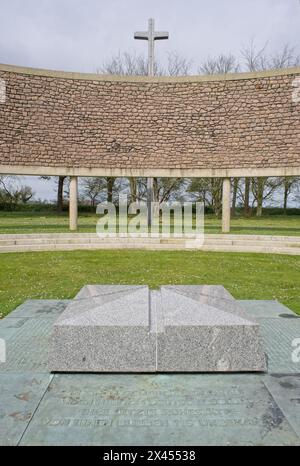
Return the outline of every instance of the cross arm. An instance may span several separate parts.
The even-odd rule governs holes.
[[[134,37],[135,39],[148,40],[149,38],[148,32],[147,31],[145,32],[139,31],[134,33]]]
[[[159,40],[168,39],[169,37],[169,33],[167,32],[155,32],[154,35],[154,40]]]

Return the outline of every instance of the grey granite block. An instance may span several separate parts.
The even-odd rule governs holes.
[[[50,350],[49,365],[51,371],[66,372],[154,372],[156,368],[156,356],[155,333],[151,327],[149,289],[145,286],[93,286],[89,285],[84,287],[55,323],[51,340]]]
[[[157,371],[162,372],[183,371],[212,372],[266,371],[266,360],[258,323],[250,317],[231,295],[222,286],[162,286],[160,294],[156,295],[156,308],[158,324],[157,347]]]
[[[52,372],[211,372],[266,371],[266,361],[258,325],[222,286],[164,286],[158,291],[150,292],[146,286],[106,286],[90,285],[83,288],[54,324],[51,342],[49,367]]]

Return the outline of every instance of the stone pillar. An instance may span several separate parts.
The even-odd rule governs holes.
[[[223,181],[223,185],[222,206],[222,232],[225,233],[229,233],[230,231],[230,224],[231,202],[231,182],[230,178],[224,178]]]
[[[78,177],[76,176],[71,176],[70,179],[69,205],[69,227],[71,231],[73,231],[77,230],[78,224]]]

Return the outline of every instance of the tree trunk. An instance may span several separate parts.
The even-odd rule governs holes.
[[[262,205],[260,204],[257,205],[257,210],[256,215],[257,217],[261,217],[262,215]]]
[[[234,178],[233,183],[233,192],[232,201],[231,216],[234,217],[236,213],[236,208],[237,194],[238,188],[239,178]]]
[[[284,186],[284,207],[283,205],[284,215],[288,214],[287,213],[287,207],[289,191],[289,187],[287,181],[285,181]]]
[[[134,202],[136,202],[137,198],[137,182],[136,178],[129,178],[130,188],[131,200],[132,204]]]
[[[58,213],[61,213],[63,210],[63,195],[64,181],[66,177],[64,176],[59,176],[58,181],[57,201],[57,209]]]
[[[108,177],[107,180],[107,202],[112,203],[113,197],[113,188],[115,180],[116,179],[112,177]]]
[[[211,192],[212,198],[212,203],[216,217],[221,219],[222,211],[222,183],[223,183],[222,179],[216,178],[218,179],[212,179],[212,194]]]
[[[244,201],[244,214],[246,217],[250,216],[250,205],[249,207],[250,199],[250,187],[251,179],[249,178],[245,178],[245,182]]]
[[[262,216],[263,204],[263,198],[264,188],[265,178],[257,178],[257,208],[256,215],[257,217],[261,217]]]
[[[154,202],[158,202],[160,201],[159,196],[159,191],[158,178],[154,177],[156,178],[153,178],[153,198]]]

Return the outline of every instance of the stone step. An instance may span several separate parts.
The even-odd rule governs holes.
[[[227,252],[243,252],[266,253],[279,254],[296,255],[300,255],[300,247],[296,248],[282,247],[278,246],[270,247],[272,246],[267,247],[259,246],[239,246],[235,245],[230,246],[214,245],[205,245],[200,249],[204,251]]]
[[[205,234],[205,237],[211,239],[219,239],[221,238],[225,240],[237,240],[241,239],[241,238],[245,240],[262,241],[268,240],[269,241],[279,241],[277,242],[286,241],[293,241],[299,243],[300,243],[300,236],[282,236],[264,235],[230,234]]]
[[[184,245],[187,239],[185,238],[100,238],[96,237],[90,238],[63,238],[54,238],[44,239],[46,238],[14,239],[9,240],[0,239],[0,248],[7,246],[28,246],[69,244],[78,245],[87,244],[95,245],[95,247],[101,246],[103,243],[108,244],[115,244],[116,242],[121,245],[135,245],[136,243],[153,244],[179,244]],[[229,240],[221,238],[215,239],[205,237],[205,245],[209,246],[213,245],[225,247],[228,246],[235,246],[248,247],[246,246],[270,247],[271,243],[277,247],[285,247],[298,248],[300,247],[300,243],[283,241],[281,242],[275,242],[267,240],[261,241],[256,240],[252,241],[241,238],[233,240]],[[188,241],[193,241],[193,239],[188,239]]]
[[[197,243],[193,243],[193,241],[189,241],[186,243],[183,242],[179,244],[173,243],[158,243],[154,244],[142,242],[130,243],[118,243],[120,242],[110,243],[104,242],[96,244],[97,243],[78,243],[74,244],[70,243],[51,244],[36,244],[20,245],[0,246],[0,252],[16,252],[39,251],[56,251],[90,249],[90,250],[103,249],[136,249],[159,250],[175,250],[194,249],[206,251],[227,252],[247,252],[270,253],[283,254],[300,255],[300,248],[292,248],[273,246],[244,245],[232,245],[212,244],[210,245],[204,244],[200,249]]]
[[[43,251],[68,250],[89,249],[147,249],[151,250],[194,249],[200,249],[207,251],[242,252],[255,252],[289,254],[298,255],[300,250],[300,237],[281,237],[250,235],[205,235],[205,242],[201,249],[198,243],[194,238],[185,238],[173,237],[169,238],[153,237],[132,237],[100,238],[94,233],[59,233],[57,234],[10,235],[0,235],[0,252]]]
[[[97,233],[78,233],[51,233],[29,234],[0,234],[0,241],[4,240],[41,239],[57,239],[61,238],[68,239],[83,239],[94,238],[98,239]],[[220,234],[206,234],[205,237],[208,240],[238,240],[262,241],[283,242],[291,242],[300,243],[300,236],[283,236],[261,235],[254,235]]]
[[[187,238],[172,238],[168,239],[156,238],[75,238],[71,239],[65,238],[55,238],[44,239],[32,238],[30,239],[22,239],[0,240],[0,247],[4,246],[23,245],[44,245],[67,244],[91,244],[100,245],[103,243],[108,243],[113,244],[117,242],[120,244],[134,244],[138,241],[148,244],[181,244],[185,242]]]
[[[175,249],[182,250],[186,248],[189,249],[197,249],[197,247],[191,244],[186,246],[183,244],[160,244],[138,243],[134,244],[106,243],[97,244],[93,243],[79,243],[77,244],[63,244],[25,245],[4,246],[0,247],[0,253],[11,252],[45,251],[66,250],[99,249],[139,249],[160,250],[158,249],[166,250],[168,249],[173,250]]]
[[[300,248],[300,242],[294,242],[284,241],[278,242],[267,240],[267,239],[263,241],[253,240],[253,241],[246,239],[246,240],[242,238],[237,240],[225,240],[221,238],[222,239],[213,239],[205,238],[205,244],[209,245],[213,244],[220,245],[228,246],[226,245],[241,246],[259,246],[264,247],[264,246],[268,247],[271,243],[272,244],[276,245],[276,247],[296,247]]]

